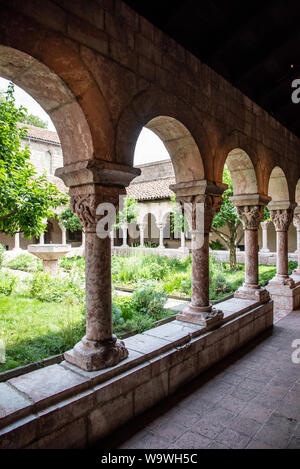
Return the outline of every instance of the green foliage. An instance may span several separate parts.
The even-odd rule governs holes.
[[[210,242],[210,244],[209,244],[211,249],[214,250],[223,250],[225,249],[222,243],[217,239],[217,240]]]
[[[83,303],[85,296],[84,285],[77,279],[71,276],[65,277],[51,277],[48,272],[36,273],[29,283],[29,294],[31,298],[35,298],[41,301],[48,302],[58,302],[58,303],[71,298],[75,301]]]
[[[2,266],[5,258],[5,255],[6,251],[5,246],[3,246],[0,242],[0,270]]]
[[[189,226],[181,208],[180,208],[179,204],[176,203],[176,196],[177,195],[173,194],[170,196],[171,206],[171,210],[172,210],[170,215],[171,221],[171,232],[174,233],[178,233],[182,232],[189,231]]]
[[[11,269],[24,271],[29,272],[33,272],[42,271],[42,261],[39,259],[34,257],[27,254],[21,254],[7,262],[6,266]]]
[[[77,215],[71,211],[70,205],[68,205],[59,216],[60,224],[65,228],[72,232],[79,231],[77,230],[82,230],[82,226],[79,219]]]
[[[84,257],[80,256],[69,257],[63,256],[59,261],[59,266],[66,271],[69,272],[75,268],[75,269],[79,269],[84,270],[85,265],[85,261]]]
[[[46,129],[48,128],[48,124],[47,121],[43,121],[40,117],[30,113],[26,113],[24,118],[20,121],[22,123],[31,125],[37,127]]]
[[[228,189],[223,192],[223,200],[220,211],[216,214],[215,214],[212,225],[212,231],[218,235],[230,251],[230,259],[231,269],[236,269],[236,248],[240,242],[243,236],[243,230],[240,230],[242,224],[238,217],[234,206],[230,199],[233,194],[233,187],[230,173],[228,168],[225,165],[223,175],[223,183],[228,185]],[[218,229],[227,226],[229,234],[223,232]]]
[[[121,210],[117,213],[116,222],[114,226],[114,228],[119,229],[122,225],[123,224],[129,224],[137,220],[138,214],[138,203],[133,197],[127,196],[124,199],[124,205],[122,210]]]
[[[38,176],[30,161],[30,152],[27,146],[24,150],[21,145],[21,140],[25,138],[27,133],[26,127],[16,125],[26,117],[26,111],[24,107],[16,108],[13,94],[14,90],[14,85],[10,83],[4,99],[0,100],[0,230],[12,235],[21,230],[26,238],[37,237],[45,230],[43,220],[53,217],[56,208],[67,202],[67,195],[60,193],[54,184],[48,183],[46,175]]]
[[[263,221],[269,221],[271,220],[270,216],[270,212],[268,208],[266,207],[268,206],[264,206],[263,211]]]
[[[16,277],[13,276],[7,273],[1,273],[0,276],[0,293],[1,295],[10,296],[14,290],[17,281]]]

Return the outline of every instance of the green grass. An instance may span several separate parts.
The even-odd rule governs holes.
[[[0,372],[43,359],[56,354],[62,353],[71,347],[83,337],[85,329],[84,320],[84,315],[82,306],[73,304],[67,302],[61,303],[50,303],[42,302],[36,299],[25,298],[17,295],[8,296],[0,295],[0,337],[4,340],[6,347],[6,364],[0,364]]]

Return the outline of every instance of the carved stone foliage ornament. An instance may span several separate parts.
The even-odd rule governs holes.
[[[243,225],[244,230],[258,230],[261,220],[262,222],[263,216],[263,206],[261,205],[254,205],[246,206],[248,205],[244,206],[237,206],[236,208],[238,217],[239,217]]]
[[[222,196],[216,195],[195,195],[191,196],[180,196],[176,198],[184,209],[184,215],[186,218],[190,227],[191,231],[208,233],[211,231],[211,227],[214,215],[220,210],[222,203]]]
[[[298,212],[299,213],[294,213],[293,223],[297,230],[298,231],[300,231],[300,213]]]
[[[120,199],[119,201],[119,196],[123,194],[119,191],[112,190],[109,194],[106,187],[103,192],[95,193],[83,193],[71,192],[71,198],[70,202],[71,210],[76,213],[83,227],[85,232],[95,232],[98,221],[104,216],[104,213],[97,213],[97,209],[100,204],[110,204],[117,210],[118,210]]]
[[[279,209],[275,210],[270,210],[270,214],[271,220],[274,224],[276,232],[277,231],[288,231],[288,229],[293,218],[293,210],[291,209]]]

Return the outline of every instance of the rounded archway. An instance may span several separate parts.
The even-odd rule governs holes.
[[[257,194],[258,188],[257,179],[253,164],[248,154],[244,150],[237,148],[229,152],[226,160],[225,165],[229,170],[232,182],[233,190],[233,195],[244,195]]]
[[[290,196],[289,195],[289,191],[288,186],[287,179],[283,171],[279,166],[275,166],[272,171],[269,178],[268,190],[268,194],[272,199],[272,203],[276,202],[289,201]]]

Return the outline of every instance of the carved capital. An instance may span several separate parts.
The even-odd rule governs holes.
[[[273,222],[276,231],[288,231],[289,226],[292,221],[293,217],[294,210],[290,208],[286,209],[282,209],[270,210],[270,215],[272,223]]]
[[[105,213],[99,214],[97,213],[97,209],[100,204],[112,204],[116,210],[118,210],[120,198],[126,191],[117,187],[102,186],[96,185],[87,185],[70,189],[70,202],[71,210],[76,213],[83,227],[85,232],[96,232],[96,228],[98,221],[106,215]]]
[[[295,210],[294,214],[293,223],[295,227],[298,230],[296,231],[300,231],[300,212],[296,212]]]
[[[191,231],[208,233],[211,231],[211,227],[214,215],[220,210],[222,203],[222,195],[212,195],[210,194],[204,195],[200,195],[180,196],[177,199],[184,209],[184,214],[187,219],[188,223],[190,227]]]
[[[262,222],[263,216],[263,206],[261,205],[246,205],[244,206],[237,206],[236,208],[237,214],[241,221],[243,225],[244,230],[258,230],[261,220]]]

